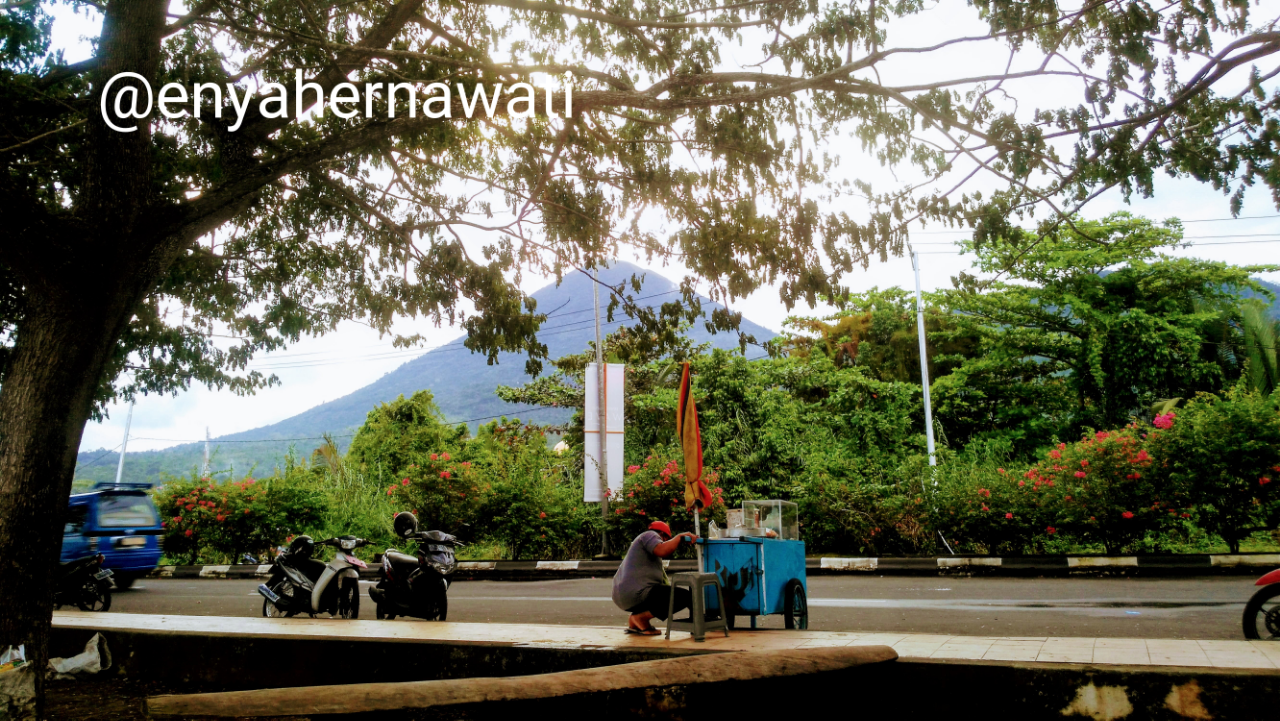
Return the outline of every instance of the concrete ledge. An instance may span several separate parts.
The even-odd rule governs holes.
[[[808,576],[839,575],[851,573],[926,575],[979,573],[998,575],[1039,575],[1123,574],[1157,576],[1188,575],[1257,574],[1280,566],[1280,553],[1204,554],[1107,556],[1103,555],[1047,556],[835,557],[809,558],[806,563]],[[459,562],[455,580],[527,580],[613,576],[620,561],[573,560],[555,561],[522,561],[478,560]],[[151,572],[151,577],[172,578],[236,579],[259,578],[269,575],[270,564],[258,565],[161,566]],[[694,560],[683,559],[666,563],[671,572],[696,570]],[[370,580],[380,577],[380,564],[374,563],[361,572],[361,577]]]
[[[859,714],[874,717],[949,718],[956,715],[957,698],[981,704],[984,718],[997,710],[1020,720],[1077,715],[1087,718],[1271,718],[1280,689],[1280,648],[1264,642],[1119,639],[1011,639],[893,634],[828,633],[809,631],[741,631],[695,644],[683,633],[669,640],[622,635],[619,628],[161,616],[61,613],[54,615],[51,652],[60,656],[80,649],[92,632],[104,633],[117,666],[115,679],[146,682],[150,692],[184,693],[278,687],[528,675],[695,654],[742,650],[764,652],[819,646],[886,645],[898,652],[899,660],[882,668],[853,669],[831,677],[795,677],[768,689],[759,682],[717,684],[703,692],[689,686],[655,686],[641,693],[619,696],[591,694],[572,704],[513,706],[495,702],[459,708],[450,718],[505,719],[548,714],[577,719],[587,710],[608,710],[607,719],[705,718],[724,711],[726,701],[749,700],[752,716],[795,715],[797,701],[813,708],[833,708],[856,699]],[[1199,648],[1204,659],[1189,659],[1186,650]],[[1124,660],[1138,652],[1138,663]]]

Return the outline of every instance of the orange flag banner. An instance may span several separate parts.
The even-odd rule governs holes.
[[[689,362],[684,363],[677,408],[676,426],[682,447],[685,463],[685,501],[687,510],[711,506],[712,498],[706,485],[701,479],[703,467],[702,447],[696,407],[692,392]]]

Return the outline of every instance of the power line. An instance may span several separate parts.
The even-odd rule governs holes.
[[[1280,218],[1280,214],[1275,215],[1215,218],[1186,220],[1179,221],[1184,224],[1218,222],[1251,220]],[[972,230],[960,229],[954,230],[924,231],[915,232],[918,235],[923,235],[972,232]]]

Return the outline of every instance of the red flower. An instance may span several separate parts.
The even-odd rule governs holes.
[[[546,518],[547,516],[548,515],[544,512],[540,512],[539,517],[540,518]]]
[[[638,514],[644,516],[642,515],[646,515],[646,514],[645,510],[642,509],[637,511]]]
[[[627,467],[627,473],[632,474],[637,473],[640,469],[640,465],[631,465]]]
[[[1025,486],[1025,481],[1021,480],[1018,481],[1018,486],[1021,487]]]
[[[166,528],[167,526],[167,522],[163,522],[163,520],[160,525],[163,527],[161,528]]]
[[[1011,512],[1007,512],[1005,515],[1006,520],[1007,519],[1011,519],[1013,518],[1013,514]]]
[[[189,537],[193,535],[193,531],[191,529],[187,529],[185,532],[185,537]]]
[[[988,511],[990,510],[984,503],[981,507],[981,510],[984,511]]]
[[[388,496],[392,495],[394,491],[394,487],[390,488],[388,488],[387,493]]]
[[[251,509],[247,509],[247,508],[243,511],[245,515],[249,515],[251,511]]]
[[[1056,484],[1055,483],[1053,480],[1049,480],[1048,482],[1047,480],[1047,486],[1052,487]]]
[[[1074,475],[1074,477],[1082,479],[1086,477],[1086,473],[1083,471],[1076,471]]]
[[[181,515],[173,518],[174,523],[181,523],[183,519],[182,519]]]
[[[1260,485],[1264,486],[1271,482],[1271,478],[1269,477],[1264,476],[1259,479]]]
[[[1056,528],[1052,526],[1048,526],[1046,529],[1046,532],[1051,535],[1056,534]]]
[[[1134,514],[1130,511],[1125,511],[1121,513],[1122,517],[1126,519],[1130,519],[1134,517]]]
[[[997,468],[998,473],[1003,474],[1007,473],[1006,472],[1004,468]]]
[[[216,520],[220,522],[225,520],[226,516],[220,514],[216,516]]]
[[[984,497],[990,498],[990,490],[983,488],[978,489],[978,494]]]
[[[406,478],[403,478],[401,484],[403,486],[408,486],[410,483],[410,479]]]
[[[1069,501],[1071,501],[1073,496],[1067,495],[1064,497],[1064,500]]]
[[[1057,459],[1061,459],[1061,453],[1057,450],[1051,450],[1048,454],[1050,458]]]
[[[1080,464],[1082,467],[1086,467],[1090,464],[1088,460],[1082,460],[1081,459]]]
[[[431,460],[434,461],[438,460],[438,454],[431,454],[430,457]]]
[[[186,506],[186,510],[190,511],[195,509],[195,505],[194,504],[190,504]]]
[[[451,459],[450,454],[446,452],[441,455],[441,458],[446,461],[452,460]]]
[[[450,472],[446,471],[442,471],[440,474],[440,478],[443,479],[449,479],[451,476]]]
[[[1144,449],[1140,450],[1136,457],[1136,461],[1146,461],[1151,459],[1147,451]]]

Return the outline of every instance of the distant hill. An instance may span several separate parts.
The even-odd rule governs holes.
[[[520,385],[531,380],[524,372],[525,356],[518,354],[502,353],[497,364],[488,366],[483,356],[470,353],[459,340],[427,352],[351,394],[317,406],[272,425],[218,437],[213,442],[214,470],[234,468],[238,476],[256,465],[258,474],[271,473],[292,446],[305,457],[320,443],[315,438],[330,432],[343,448],[374,406],[423,389],[429,389],[449,422],[468,422],[473,428],[484,419],[504,414],[540,423],[564,422],[572,415],[570,409],[536,409],[504,403],[493,394],[498,385]],[[539,335],[551,359],[584,351],[594,339],[592,280],[574,272],[558,286],[550,285],[534,293],[538,310],[549,314]],[[162,473],[185,474],[202,464],[203,443],[192,443],[157,451],[128,453],[125,465],[125,480],[157,482]],[[601,271],[601,280],[614,286],[636,273],[646,273],[642,289],[637,295],[642,305],[655,306],[676,299],[678,286],[662,276],[625,262]],[[100,450],[79,453],[76,475],[78,482],[113,480],[118,454]],[[699,323],[688,334],[696,343],[709,342],[720,348],[737,348],[736,334],[711,334]],[[744,319],[741,328],[761,341],[773,338],[777,333]],[[630,320],[618,312],[613,323],[603,326],[606,333]]]

